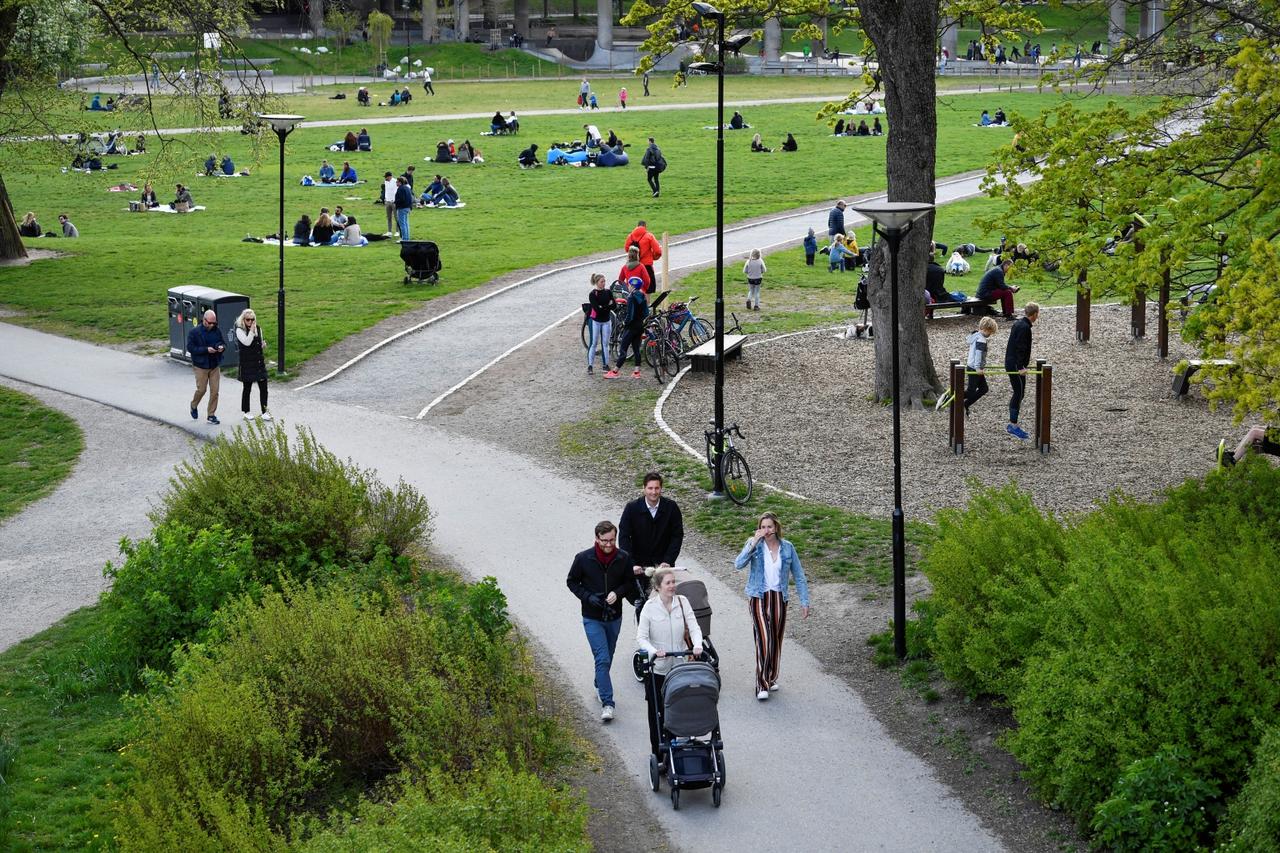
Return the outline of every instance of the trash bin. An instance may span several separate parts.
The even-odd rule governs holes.
[[[190,364],[190,354],[185,350],[188,333],[199,323],[206,310],[213,310],[217,316],[218,327],[226,344],[226,348],[221,364],[224,368],[238,366],[238,348],[235,336],[235,321],[243,310],[250,307],[250,301],[247,296],[196,285],[187,285],[169,289],[167,298],[169,318],[170,357]]]

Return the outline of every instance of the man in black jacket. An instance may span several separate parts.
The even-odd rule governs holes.
[[[216,415],[219,394],[220,376],[219,366],[225,350],[225,342],[217,325],[217,318],[214,311],[208,309],[203,315],[201,324],[193,328],[188,334],[186,348],[190,355],[196,382],[196,391],[190,403],[190,414],[193,419],[198,419],[198,405],[208,389],[207,423],[215,425],[221,423]]]
[[[614,699],[610,671],[621,626],[621,599],[635,596],[635,585],[631,569],[631,556],[617,548],[617,531],[612,522],[606,520],[596,524],[594,546],[575,555],[565,584],[580,601],[583,626],[594,657],[595,669],[594,683],[602,706],[601,720],[608,724],[614,717]]]
[[[1032,342],[1032,327],[1038,318],[1039,306],[1034,302],[1028,302],[1024,308],[1024,316],[1016,321],[1010,330],[1005,357],[1005,366],[1012,388],[1012,393],[1009,405],[1009,423],[1006,430],[1010,435],[1025,440],[1030,436],[1018,425],[1019,408],[1025,392],[1026,382],[1026,372],[1030,362]]]
[[[645,566],[666,567],[676,565],[683,539],[683,524],[681,510],[675,501],[662,497],[663,476],[656,472],[648,472],[645,477],[642,496],[625,505],[619,524],[619,547],[632,557],[635,588],[641,602],[648,596],[649,580],[644,571]]]

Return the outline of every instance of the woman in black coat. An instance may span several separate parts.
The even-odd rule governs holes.
[[[237,319],[235,325],[239,354],[239,378],[242,384],[241,409],[245,420],[251,420],[255,417],[250,413],[250,397],[252,385],[256,383],[259,389],[259,396],[262,420],[269,421],[274,419],[268,410],[268,391],[264,352],[264,341],[260,329],[257,325],[255,312],[251,309],[244,309]]]

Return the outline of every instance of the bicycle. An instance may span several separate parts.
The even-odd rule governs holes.
[[[743,455],[734,445],[733,435],[744,438],[736,423],[726,425],[722,430],[715,430],[713,420],[710,424],[712,429],[705,431],[706,451],[708,469],[711,474],[713,487],[717,481],[721,482],[727,497],[737,505],[745,505],[753,493],[753,482],[749,467]],[[717,451],[720,451],[719,479],[717,478],[716,463]]]
[[[709,322],[693,314],[691,308],[693,303],[699,298],[695,295],[686,302],[676,302],[670,308],[670,320],[675,326],[675,334],[681,341],[683,352],[693,349],[711,339],[714,334],[713,328]]]

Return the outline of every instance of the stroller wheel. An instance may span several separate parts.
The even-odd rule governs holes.
[[[672,787],[670,796],[672,804],[673,810],[679,810],[680,791],[677,787]]]
[[[649,771],[650,783],[652,791],[658,792],[660,788],[660,776],[657,758],[656,756],[651,755],[649,759]]]
[[[719,771],[720,777],[720,786],[722,789],[727,782],[727,776],[723,752],[720,750],[716,750],[715,756]]]
[[[722,786],[718,784],[712,786],[712,795],[713,803],[716,808],[719,808],[721,804],[722,794]]]
[[[633,658],[633,669],[636,681],[643,684],[645,680],[645,671],[646,657],[641,653],[637,653]]]

